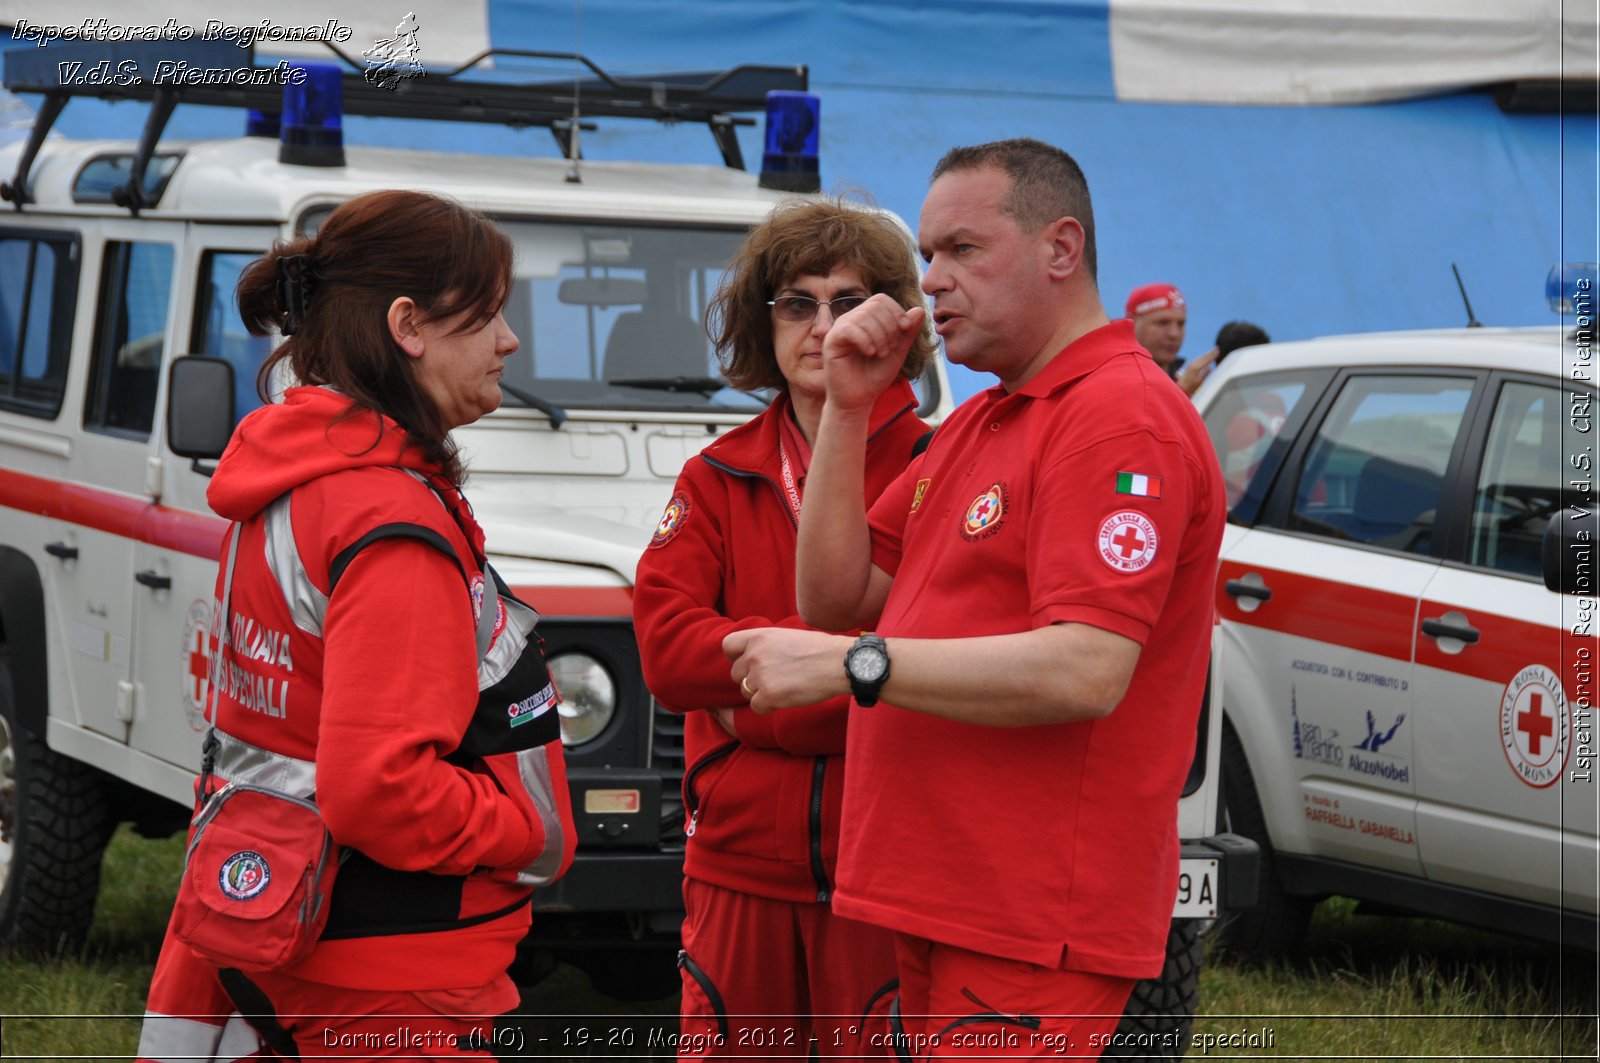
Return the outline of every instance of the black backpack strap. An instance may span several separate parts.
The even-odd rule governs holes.
[[[925,452],[930,444],[935,433],[936,429],[930,429],[918,438],[914,443],[911,450],[911,458],[915,458]]]
[[[367,532],[336,555],[329,567],[329,584],[328,593],[330,597],[342,575],[359,552],[374,543],[387,539],[408,538],[420,541],[434,548],[452,560],[461,573],[464,581],[470,586],[471,579],[453,546],[438,531],[423,525],[405,522],[394,522],[381,525]]]

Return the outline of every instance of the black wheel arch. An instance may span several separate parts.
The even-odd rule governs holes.
[[[42,739],[45,733],[49,707],[46,626],[42,581],[37,565],[28,555],[11,546],[0,546],[0,640],[8,644],[11,651],[13,690],[17,723]]]

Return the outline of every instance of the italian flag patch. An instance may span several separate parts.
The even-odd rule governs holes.
[[[1135,473],[1118,472],[1116,483],[1116,492],[1121,494],[1158,499],[1162,497],[1162,478]]]

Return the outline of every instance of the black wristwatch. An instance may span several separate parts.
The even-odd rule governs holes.
[[[873,634],[864,634],[856,639],[847,652],[844,661],[845,669],[855,700],[863,707],[872,707],[878,700],[880,691],[890,674],[890,666],[886,643],[883,638]]]

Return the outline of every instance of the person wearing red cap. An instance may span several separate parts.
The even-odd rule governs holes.
[[[1176,357],[1184,339],[1187,314],[1184,296],[1175,286],[1163,282],[1139,286],[1129,294],[1125,308],[1126,316],[1133,321],[1135,338],[1151,355],[1168,376],[1176,379],[1184,361]]]

